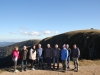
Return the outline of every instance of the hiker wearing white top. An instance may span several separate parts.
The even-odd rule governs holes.
[[[35,67],[34,64],[35,66],[36,54],[36,46],[34,44],[30,50],[29,54],[29,58],[31,61],[31,66],[32,70],[36,70],[33,68]]]

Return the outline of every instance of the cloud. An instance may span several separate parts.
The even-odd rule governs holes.
[[[58,34],[58,31],[55,31],[54,34]]]
[[[58,34],[58,31],[43,31],[45,32],[41,32],[44,34]]]
[[[31,36],[37,35],[35,36],[40,36],[39,32],[34,31],[30,32],[24,31],[20,31],[19,30],[20,34]]]
[[[51,31],[44,31],[43,34],[51,34]]]
[[[23,31],[22,30],[19,31],[22,35]]]
[[[10,32],[10,34],[16,34],[16,32]]]
[[[58,34],[58,31],[48,31],[50,30],[44,31],[38,31],[40,32],[35,31],[29,32],[20,30],[19,33],[23,35],[34,36],[34,35],[39,36],[43,35],[43,34],[47,35],[48,34],[52,34],[53,35]]]
[[[34,32],[30,32],[27,34],[32,36],[35,35],[40,36],[39,32],[32,31]]]
[[[29,29],[23,26],[19,28],[23,29],[21,30],[29,30]]]

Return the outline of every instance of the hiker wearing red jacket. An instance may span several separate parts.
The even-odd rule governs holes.
[[[16,70],[17,62],[17,61],[19,57],[19,53],[18,48],[19,50],[18,46],[15,46],[15,48],[12,52],[12,59],[14,63],[14,72],[18,72],[17,68]]]

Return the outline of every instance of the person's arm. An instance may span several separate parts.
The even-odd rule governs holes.
[[[28,54],[28,50],[27,48],[27,52]]]
[[[46,58],[46,48],[44,51],[44,58]]]
[[[68,50],[67,49],[67,59],[69,54]]]
[[[58,50],[58,57],[60,57],[60,47]]]
[[[42,55],[40,56],[44,57],[44,49],[42,47]]]
[[[32,49],[30,49],[30,56],[32,59]]]
[[[51,60],[53,56],[53,48],[51,48]]]
[[[80,56],[80,51],[78,47],[78,59]]]
[[[65,57],[67,59],[69,54],[67,53],[69,53],[68,50],[66,50]]]
[[[68,55],[71,55],[71,48],[69,48],[70,53],[69,51],[70,54]]]
[[[20,59],[21,55],[20,53],[22,53],[18,51],[18,59]]]
[[[61,49],[60,53],[61,61],[62,59],[62,51]]]

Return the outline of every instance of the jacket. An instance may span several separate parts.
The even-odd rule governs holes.
[[[61,52],[61,59],[63,60],[67,60],[68,58],[68,54],[69,56],[68,51],[67,49],[62,49]]]
[[[60,48],[55,49],[57,48],[53,49],[53,55],[51,56],[59,58],[60,56]]]
[[[68,57],[70,57],[71,53],[71,49],[69,47],[68,49],[68,53],[69,53]]]
[[[37,51],[37,55],[38,57],[42,57],[43,49],[42,48],[38,48]]]
[[[72,57],[77,58],[80,56],[80,52],[79,48],[75,48],[77,49],[73,49],[72,52]]]
[[[45,57],[47,57],[52,58],[52,54],[53,48],[46,48],[45,51]]]
[[[29,59],[34,60],[36,60],[36,50],[32,49],[30,49]]]
[[[13,61],[17,61],[19,57],[19,51],[13,50],[12,53],[12,59]]]
[[[28,50],[26,49],[27,50],[22,50],[21,53],[21,60],[27,60],[27,56]]]

